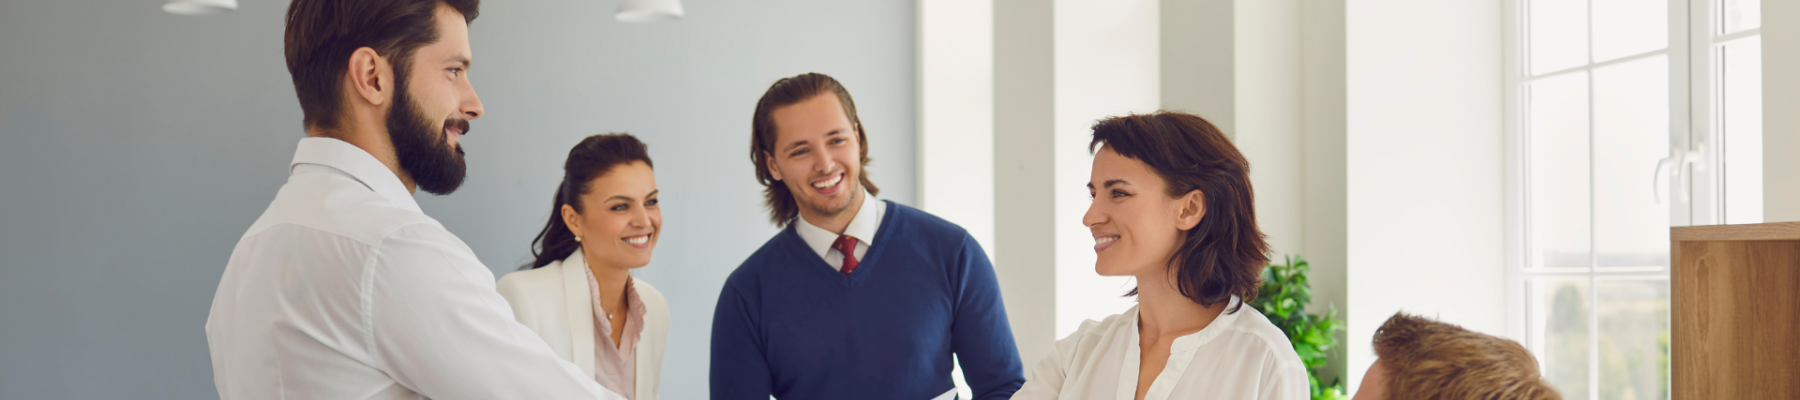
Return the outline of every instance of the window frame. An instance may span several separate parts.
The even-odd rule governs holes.
[[[1591,260],[1586,268],[1529,268],[1531,239],[1530,180],[1527,84],[1536,80],[1571,73],[1587,74],[1590,143],[1594,130],[1594,70],[1666,53],[1669,58],[1670,157],[1682,180],[1662,175],[1657,178],[1670,181],[1664,199],[1669,207],[1671,227],[1725,222],[1723,173],[1727,166],[1696,169],[1677,155],[1724,161],[1722,129],[1720,89],[1715,87],[1720,80],[1715,50],[1728,43],[1760,35],[1760,27],[1721,34],[1724,0],[1669,0],[1669,40],[1666,48],[1594,63],[1593,1],[1587,1],[1588,60],[1584,65],[1536,74],[1530,72],[1528,0],[1503,0],[1503,14],[1504,194],[1506,334],[1542,357],[1544,342],[1533,334],[1545,317],[1533,313],[1533,281],[1540,278],[1587,279],[1588,356],[1588,394],[1564,394],[1569,398],[1599,398],[1600,282],[1616,280],[1669,280],[1669,267],[1625,268],[1600,268]],[[1594,182],[1590,180],[1589,225],[1594,224]],[[1590,234],[1590,258],[1596,255]],[[1591,175],[1594,149],[1589,145]]]

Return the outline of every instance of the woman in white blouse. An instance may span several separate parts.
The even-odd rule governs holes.
[[[1096,123],[1090,148],[1097,147],[1089,187],[1093,200],[1083,220],[1095,237],[1099,275],[1136,277],[1138,306],[1099,321],[1085,321],[1076,332],[1058,341],[1053,352],[1028,370],[1027,381],[1012,399],[1265,399],[1302,400],[1310,397],[1307,371],[1283,333],[1255,309],[1242,302],[1255,297],[1269,249],[1256,225],[1247,161],[1211,123],[1190,114],[1162,112],[1111,118]]]
[[[661,216],[652,164],[642,143],[628,134],[606,134],[587,137],[570,151],[549,222],[534,241],[535,260],[523,270],[505,275],[498,283],[498,292],[508,300],[517,320],[537,333],[559,356],[569,360],[607,389],[633,400],[656,400],[670,315],[664,298],[651,284],[632,277],[629,270],[647,265],[660,235]]]

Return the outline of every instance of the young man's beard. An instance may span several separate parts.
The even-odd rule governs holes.
[[[407,172],[419,189],[437,195],[447,195],[461,186],[466,174],[466,166],[461,145],[449,146],[444,128],[455,127],[466,133],[468,129],[467,119],[451,118],[439,124],[425,118],[407,94],[407,87],[402,76],[396,80],[394,102],[387,119],[386,124],[401,169]]]

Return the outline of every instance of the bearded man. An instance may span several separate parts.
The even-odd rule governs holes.
[[[300,139],[287,179],[269,207],[238,241],[221,278],[205,328],[217,390],[223,399],[327,398],[334,399],[520,399],[620,399],[557,355],[534,332],[516,322],[505,299],[496,292],[494,276],[462,241],[420,210],[412,195],[419,189],[442,196],[458,189],[466,171],[460,139],[484,110],[466,75],[472,61],[467,26],[477,15],[478,0],[293,0],[286,15],[285,55],[303,113],[307,138]]]

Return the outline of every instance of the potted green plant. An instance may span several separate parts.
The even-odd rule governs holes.
[[[1343,322],[1337,319],[1335,304],[1323,315],[1306,313],[1305,309],[1312,299],[1310,283],[1307,276],[1311,266],[1298,255],[1285,257],[1285,264],[1270,264],[1265,268],[1263,280],[1258,296],[1250,303],[1286,334],[1309,373],[1311,396],[1312,400],[1336,400],[1345,399],[1343,382],[1335,377],[1328,385],[1320,380],[1319,373],[1326,365],[1331,349],[1339,343],[1335,335],[1343,329]]]

